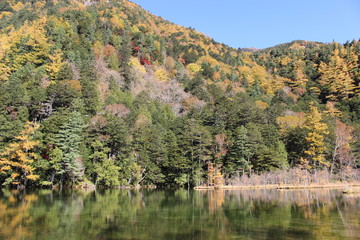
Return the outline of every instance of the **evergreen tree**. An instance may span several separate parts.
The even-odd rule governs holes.
[[[145,183],[154,184],[160,184],[164,182],[164,176],[161,170],[162,165],[167,161],[167,156],[165,140],[164,135],[165,134],[164,129],[159,126],[153,125],[140,127],[134,134],[133,147],[135,156],[137,161],[137,165],[142,168],[141,172],[142,178],[141,178]]]
[[[94,115],[98,112],[100,106],[100,102],[97,89],[97,84],[98,80],[97,80],[95,71],[94,70],[94,62],[89,60],[83,63],[81,67],[80,76],[81,91],[82,95],[82,99],[84,102],[86,111],[91,114]]]
[[[168,129],[165,136],[165,140],[167,156],[167,160],[162,165],[163,170],[162,171],[166,177],[166,184],[171,185],[175,183],[181,185],[185,185],[188,181],[187,177],[185,177],[184,181],[179,181],[181,177],[185,175],[189,172],[190,164],[189,160],[182,154],[182,150],[179,146],[178,140],[174,132]]]
[[[121,73],[124,78],[125,82],[125,90],[130,90],[131,85],[132,81],[131,66],[130,68],[129,63],[131,55],[131,49],[130,40],[128,35],[125,35],[123,38],[123,43],[120,50],[120,67]]]
[[[185,119],[181,128],[177,130],[181,131],[179,134],[179,144],[183,151],[185,156],[190,160],[191,172],[190,171],[192,181],[194,185],[201,185],[204,180],[204,175],[207,164],[206,163],[210,158],[211,135],[207,128],[203,126],[198,120],[192,119]]]
[[[82,137],[82,133],[84,126],[84,121],[82,116],[79,112],[75,111],[70,114],[69,118],[65,124],[61,126],[59,131],[55,137],[55,145],[61,150],[62,154],[62,159],[61,163],[64,170],[64,172],[61,176],[60,182],[66,181],[70,180],[73,185],[76,181],[82,179],[84,172],[84,166],[80,151],[80,145],[83,141]]]
[[[242,174],[245,174],[249,170],[251,166],[250,159],[253,153],[251,152],[250,143],[249,144],[247,133],[248,133],[247,129],[243,126],[239,126],[235,131],[235,137],[233,145],[231,146],[230,150],[226,159],[226,170],[232,174],[236,173],[237,176],[239,176],[241,171]]]

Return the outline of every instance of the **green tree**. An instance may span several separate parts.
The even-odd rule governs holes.
[[[293,167],[300,163],[300,159],[305,157],[304,153],[308,147],[307,144],[306,138],[307,134],[307,130],[305,128],[295,127],[297,128],[290,129],[288,130],[283,138],[284,143],[285,141],[286,150],[288,154],[289,163],[291,167]]]
[[[182,151],[179,145],[177,137],[173,131],[169,130],[166,132],[165,139],[166,149],[167,155],[167,159],[162,165],[163,170],[162,171],[166,177],[166,184],[168,185],[179,184],[180,186],[185,185],[188,181],[187,177],[184,178],[184,175],[188,176],[187,174],[190,168],[190,164],[189,160],[184,156]],[[183,181],[179,180],[183,179]]]
[[[237,173],[235,174],[239,176],[241,171],[243,176],[251,167],[250,158],[253,154],[251,151],[250,144],[248,140],[248,133],[247,129],[243,126],[239,126],[235,131],[235,136],[233,145],[231,146],[226,159],[226,170],[232,174]]]
[[[164,176],[161,170],[162,165],[167,161],[167,156],[165,138],[165,129],[158,125],[147,125],[139,128],[134,134],[133,147],[136,159],[137,159],[137,165],[141,167],[142,175],[141,181],[144,181],[144,183],[153,184],[160,184],[164,182]]]
[[[62,183],[70,180],[73,185],[77,180],[81,180],[83,176],[84,172],[84,167],[83,162],[80,151],[80,146],[83,140],[82,137],[82,133],[84,126],[84,121],[81,113],[75,111],[70,114],[68,121],[61,126],[59,131],[55,137],[55,144],[62,152],[62,159],[61,163],[64,170],[64,172],[61,176],[60,183]]]
[[[50,99],[51,99],[52,105],[55,109],[60,108],[65,108],[69,107],[74,99],[81,97],[81,88],[80,81],[75,78],[77,78],[74,73],[70,65],[65,63],[61,68],[54,81],[50,82],[50,84],[47,89],[47,93]]]
[[[86,111],[91,114],[94,115],[97,113],[100,107],[100,100],[98,95],[97,86],[97,82],[98,82],[94,68],[94,62],[89,60],[88,61],[84,61],[84,62],[81,67],[80,76],[81,91],[82,95],[82,99],[84,102]]]
[[[119,176],[120,167],[115,165],[114,159],[108,157],[108,153],[110,149],[106,147],[98,140],[92,143],[93,153],[89,157],[92,164],[91,173],[94,179],[95,185],[98,185],[106,187],[112,187],[120,185]]]
[[[211,159],[211,153],[210,149],[212,140],[211,135],[207,128],[201,124],[198,120],[194,119],[185,119],[182,124],[182,126],[178,129],[179,133],[179,144],[183,151],[186,158],[190,160],[192,184],[196,185],[200,185],[203,183],[205,176],[205,170],[207,166],[206,162]]]

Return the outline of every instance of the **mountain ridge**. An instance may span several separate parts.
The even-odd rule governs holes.
[[[190,28],[179,26],[154,15],[128,0],[104,1],[52,1],[8,0],[0,3],[0,125],[0,182],[4,185],[71,186],[88,182],[102,186],[148,186],[171,187],[231,184],[252,176],[281,171],[281,179],[272,179],[276,184],[291,178],[294,170],[309,177],[314,173],[322,174],[329,170],[333,179],[343,180],[344,174],[350,179],[357,179],[359,163],[359,144],[355,141],[360,137],[359,62],[360,44],[355,40],[344,45],[334,42],[329,44],[298,40],[259,50],[232,48]],[[293,177],[293,184],[300,183],[302,178]],[[318,181],[313,177],[308,181]]]

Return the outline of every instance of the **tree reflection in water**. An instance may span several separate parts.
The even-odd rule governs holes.
[[[31,239],[42,240],[55,239],[195,239],[345,239],[356,239],[360,234],[360,216],[358,212],[360,205],[360,196],[345,196],[338,190],[321,189],[317,190],[236,190],[196,191],[177,190],[171,191],[114,189],[93,191],[67,190],[12,191],[3,189],[0,193],[0,239]]]

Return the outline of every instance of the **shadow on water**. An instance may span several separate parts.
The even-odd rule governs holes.
[[[24,191],[1,189],[0,194],[0,239],[34,239],[38,240],[59,239],[103,240],[120,239],[229,239],[357,239],[360,234],[360,216],[358,212],[360,205],[360,196],[347,197],[338,190],[321,189],[317,190],[252,190],[230,191],[223,190],[211,191],[197,191],[175,190],[171,191],[155,190],[138,190],[122,189],[96,190],[48,190]]]

